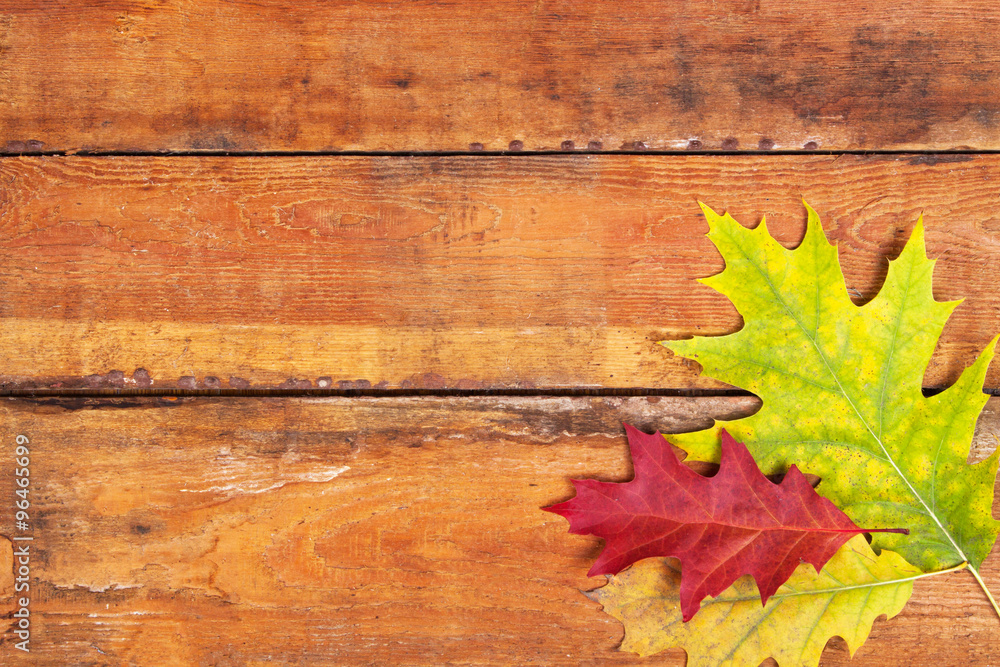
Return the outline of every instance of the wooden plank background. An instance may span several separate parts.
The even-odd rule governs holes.
[[[538,509],[573,495],[568,479],[589,476],[624,482],[631,473],[621,422],[673,431],[706,427],[712,418],[735,418],[755,411],[756,398],[413,397],[409,398],[149,399],[6,400],[0,411],[4,443],[21,433],[31,439],[33,479],[37,480],[36,594],[33,598],[42,659],[51,664],[345,664],[647,664],[651,661],[612,651],[623,635],[620,625],[580,593],[604,581],[586,577],[600,540],[567,534],[566,520]],[[876,622],[873,636],[850,665],[988,665],[1000,658],[995,618],[971,575],[962,572],[916,582],[914,598],[892,622]],[[991,434],[1000,431],[1000,399],[994,399],[981,419],[972,458],[977,461],[995,446]],[[1000,585],[1000,558],[995,554],[983,564],[983,576],[994,589]],[[824,664],[847,664],[846,648],[836,641],[826,650]],[[665,653],[656,664],[684,665],[683,651]],[[0,486],[0,497],[11,497],[14,477],[5,475]],[[13,576],[0,581],[0,599],[8,599]]]
[[[805,225],[804,196],[825,218],[829,236],[839,243],[848,286],[859,302],[873,296],[917,219],[924,214],[930,256],[937,257],[936,298],[966,300],[951,320],[924,384],[933,388],[951,383],[1000,328],[1000,211],[994,206],[1000,175],[1000,156],[908,156],[671,156],[171,158],[16,158],[0,163],[2,225],[0,335],[11,344],[0,350],[0,379],[8,389],[37,387],[324,388],[720,388],[720,383],[698,377],[696,365],[671,356],[657,341],[734,331],[741,320],[727,299],[695,281],[722,270],[722,260],[707,238],[698,198],[753,225],[766,215],[772,232],[790,246],[798,243]],[[1000,366],[987,379],[990,389],[1000,388]]]
[[[589,2],[566,0],[373,2],[133,1],[5,2],[0,11],[0,151],[249,151],[691,150],[1000,149],[1000,103],[997,99],[1000,22],[992,0],[825,2],[818,0],[760,0]]]
[[[994,1],[825,3],[817,0],[420,2],[0,1],[0,437],[5,453],[17,433],[31,437],[36,495],[32,665],[481,664],[684,664],[679,649],[645,661],[615,651],[623,629],[578,591],[600,583],[584,575],[600,543],[567,533],[565,521],[538,509],[570,496],[570,477],[627,480],[630,470],[621,420],[648,430],[685,431],[756,410],[756,400],[699,375],[697,365],[674,357],[655,341],[738,330],[741,319],[727,301],[696,281],[723,268],[696,203],[700,200],[752,226],[764,216],[779,241],[794,247],[804,230],[803,197],[815,207],[840,251],[848,289],[858,303],[871,298],[922,213],[939,301],[962,298],[922,382],[929,391],[949,385],[1000,328],[1000,67],[1000,13]],[[920,580],[903,614],[876,627],[850,665],[965,665],[999,663],[996,619],[969,575]],[[0,613],[11,613],[12,516],[0,509]],[[973,459],[995,449],[1000,407],[993,398],[978,425]],[[0,640],[2,664],[26,662],[5,631]],[[1000,563],[994,553],[981,570],[993,591],[1000,591]],[[821,664],[848,664],[847,648],[835,637]],[[14,477],[8,456],[0,466],[0,498],[10,498]],[[985,388],[1000,395],[1000,365],[993,365]]]

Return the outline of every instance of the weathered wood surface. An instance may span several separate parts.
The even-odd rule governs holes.
[[[1000,13],[994,0],[915,2],[827,2],[820,0],[590,3],[564,0],[505,2],[298,2],[127,1],[13,2],[0,2],[0,151],[320,151],[563,150],[570,149],[745,150],[1000,148],[1000,106],[997,102]]]
[[[572,495],[569,478],[592,477],[623,481],[631,475],[621,421],[670,431],[705,427],[710,416],[731,418],[754,411],[755,399],[540,398],[226,399],[6,400],[0,405],[0,437],[6,453],[18,433],[31,439],[32,664],[238,665],[279,664],[649,664],[614,650],[623,629],[578,592],[598,583],[585,574],[600,544],[595,539],[567,534],[567,522],[538,508]],[[913,599],[897,619],[876,622],[874,632],[850,666],[991,664],[999,659],[995,616],[970,575],[958,573],[917,582]],[[980,460],[996,445],[991,434],[1000,431],[1000,401],[993,399],[980,421],[971,458]],[[12,498],[13,461],[6,456],[0,475],[0,498]],[[994,553],[981,570],[993,590],[1000,590],[1000,561]],[[833,640],[822,664],[848,664],[843,642]],[[9,604],[12,578],[8,566],[0,568],[0,601]],[[683,665],[683,652],[671,651],[655,664]],[[3,512],[3,535],[17,535],[10,514]],[[10,640],[0,644],[4,665],[14,660]],[[3,538],[0,561],[10,561],[11,543]]]
[[[697,205],[698,198],[752,226],[766,213],[771,231],[785,244],[797,244],[804,227],[803,195],[822,214],[829,235],[839,243],[848,286],[858,300],[872,297],[922,211],[930,256],[939,258],[935,278],[937,299],[966,299],[951,318],[924,386],[941,386],[951,382],[1000,328],[1000,215],[997,208],[1000,156],[785,156],[753,157],[653,156],[237,158],[15,158],[0,160],[0,372],[5,387],[423,387],[436,388],[571,387],[717,388],[722,385],[697,376],[697,367],[654,345],[657,340],[734,332],[742,322],[727,299],[695,281],[723,268]],[[1000,367],[995,365],[986,384],[1000,389]]]

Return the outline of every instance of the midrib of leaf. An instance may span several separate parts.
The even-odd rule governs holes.
[[[968,563],[968,559],[953,537],[901,470],[881,440],[858,409],[853,399],[844,388],[837,374],[815,339],[782,297],[767,273],[744,250],[741,244],[734,243],[749,264],[754,267],[766,283],[777,301],[802,332],[822,361],[827,371],[837,385],[839,392],[845,399],[884,454],[886,459],[909,489],[911,493],[925,509],[927,514],[936,523],[940,530],[948,539],[957,554],[966,565],[987,596],[996,613],[1000,616],[1000,608],[974,566]],[[899,323],[909,291],[909,281],[907,281],[902,303],[897,312],[896,329]],[[896,340],[895,334],[890,349],[889,360],[894,355]],[[884,399],[884,393],[878,405],[881,422]]]
[[[794,528],[783,527],[769,528],[756,528],[714,521],[700,523],[696,522],[687,523],[668,532],[650,539],[644,542],[637,543],[635,547],[628,551],[633,551],[661,541],[665,537],[669,536],[687,526],[694,525],[703,526],[703,532],[711,525],[723,526],[740,530],[754,531],[748,535],[738,549],[734,549],[730,560],[745,549],[753,546],[753,541],[763,534],[784,531],[794,533],[803,533],[799,541],[805,537],[804,533],[833,533],[842,534],[846,533],[857,534],[868,532],[865,528],[853,529]],[[664,518],[660,515],[651,512],[647,515],[657,518]],[[635,518],[630,518],[626,527],[633,522]],[[788,549],[790,553],[794,549]]]
[[[769,602],[773,600],[779,603],[784,599],[807,596],[836,595],[850,590],[871,589],[881,586],[897,585],[923,578],[940,575],[964,569],[972,569],[966,561],[955,566],[942,570],[918,574],[910,577],[846,586],[841,586],[782,594],[776,593],[769,598]],[[720,596],[702,603],[707,606],[718,603],[734,604],[741,602],[760,601],[760,595],[728,597]]]

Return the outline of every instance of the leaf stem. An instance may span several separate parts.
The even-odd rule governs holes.
[[[885,528],[883,529],[864,529],[863,532],[872,533],[893,533],[900,534],[909,535],[910,531],[906,528]]]
[[[1000,618],[1000,607],[976,569],[967,562],[964,562],[956,566],[943,570],[926,573],[912,578],[915,579],[943,574],[963,569],[968,569],[985,593],[995,612]]]
[[[1000,607],[976,569],[970,566],[968,568],[985,593],[998,617],[1000,617]]]

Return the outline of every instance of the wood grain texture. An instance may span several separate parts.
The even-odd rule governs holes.
[[[5,400],[0,409],[0,441],[10,444],[17,433],[30,437],[32,494],[32,664],[180,665],[347,664],[648,664],[614,650],[623,629],[578,592],[598,583],[585,574],[600,545],[595,539],[567,534],[567,522],[538,508],[571,496],[570,478],[587,477],[623,481],[631,475],[621,421],[668,431],[706,427],[709,418],[742,416],[756,409],[755,399],[494,398],[294,399]],[[995,640],[997,620],[971,577],[960,573],[918,581],[913,599],[899,618],[877,622],[872,637],[850,666],[990,664],[1000,658]],[[980,460],[996,445],[991,434],[1000,431],[1000,403],[994,398],[979,423],[972,459]],[[994,553],[981,568],[991,588],[1000,589],[1000,561]],[[843,644],[835,639],[825,652],[824,665],[849,664]],[[13,463],[6,461],[0,473],[0,498],[12,498]],[[10,570],[3,567],[0,600],[10,601]],[[683,665],[683,652],[672,651],[656,664]],[[12,643],[5,638],[0,655],[12,661]],[[4,537],[0,554],[9,560],[11,543]],[[14,533],[4,512],[3,534]]]
[[[994,0],[831,2],[816,0],[591,3],[560,0],[483,3],[472,0],[405,2],[215,2],[211,0],[19,2],[0,2],[0,151],[388,151],[547,150],[574,149],[740,150],[1000,148],[1000,105],[997,101],[1000,13]]]
[[[0,161],[0,368],[5,387],[426,387],[431,388],[578,387],[719,388],[720,384],[697,376],[697,367],[654,344],[658,340],[735,332],[742,322],[728,300],[695,280],[721,271],[722,260],[707,238],[698,198],[752,226],[766,213],[772,233],[787,245],[797,244],[804,228],[803,195],[820,213],[830,237],[839,244],[848,287],[857,300],[872,298],[920,214],[924,214],[929,255],[937,258],[935,298],[966,300],[951,317],[924,386],[950,384],[1000,328],[1000,215],[997,210],[1000,156],[783,156],[755,157],[653,156],[237,158],[11,158]],[[1000,389],[1000,367],[994,366],[986,385]]]

